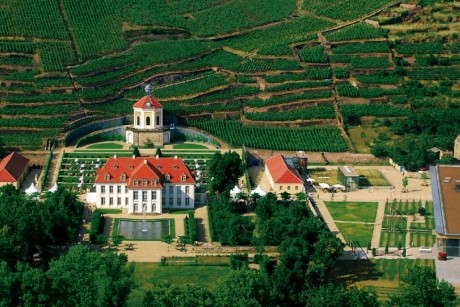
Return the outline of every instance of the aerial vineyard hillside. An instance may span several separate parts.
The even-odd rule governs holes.
[[[420,8],[394,1],[337,1],[333,3],[311,0],[300,2],[292,0],[211,0],[207,1],[117,0],[61,0],[50,4],[46,1],[6,1],[2,5],[0,31],[0,139],[9,147],[38,149],[49,138],[63,139],[66,133],[84,124],[118,116],[130,116],[133,102],[143,95],[143,84],[153,82],[154,92],[169,113],[168,120],[208,130],[229,144],[263,148],[323,151],[343,151],[347,150],[367,152],[383,140],[370,140],[363,150],[357,145],[353,130],[356,124],[386,123],[388,136],[385,145],[395,146],[407,136],[406,119],[414,124],[411,134],[422,136],[440,131],[428,131],[418,122],[419,114],[441,108],[445,110],[458,108],[459,43],[454,20],[458,4],[451,2],[431,3],[425,0]],[[443,131],[442,144],[429,137],[423,137],[423,145],[450,147],[449,142],[458,130],[459,122],[454,120],[448,133]],[[247,135],[268,133],[279,130],[282,141],[247,143]],[[423,36],[411,29],[430,22],[440,26],[439,34]],[[447,13],[446,20],[431,14],[432,10]],[[301,129],[286,133],[281,131],[287,127]],[[324,138],[329,133],[334,140]]]

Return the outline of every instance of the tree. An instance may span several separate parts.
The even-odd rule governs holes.
[[[371,153],[375,156],[379,158],[383,158],[387,156],[388,156],[388,152],[387,147],[384,142],[378,142],[378,143],[374,145],[371,149]]]
[[[288,202],[291,197],[291,194],[289,192],[285,191],[280,194],[283,201],[286,206]]]
[[[50,268],[45,274],[49,289],[50,297],[48,306],[120,306],[124,305],[134,284],[133,276],[134,264],[127,265],[127,258],[125,254],[103,253],[94,252],[85,246],[79,245],[71,248],[67,254],[56,260],[51,261]]]
[[[164,235],[161,239],[161,241],[167,244],[168,248],[168,253],[169,251],[169,245],[173,243],[174,241],[174,239],[172,235],[170,234],[166,234],[168,235]]]
[[[241,159],[236,152],[227,152],[223,154],[217,151],[213,156],[208,162],[208,177],[211,178],[209,187],[210,187],[211,192],[220,194],[226,191],[230,191],[238,182],[239,177],[242,175],[244,170]]]
[[[133,150],[132,155],[136,157],[140,157],[141,156],[139,150],[137,146],[134,146]]]
[[[391,304],[397,306],[456,306],[456,296],[454,287],[445,281],[444,280],[440,281],[436,278],[436,273],[432,267],[424,267],[416,266],[409,269],[408,273],[400,277],[399,288],[398,294],[390,297]]]
[[[422,172],[421,174],[422,184],[424,186],[428,186],[427,180],[428,182],[429,177],[426,172]]]
[[[404,193],[408,191],[407,189],[408,183],[409,185],[408,179],[409,178],[405,177],[402,179],[403,191]]]
[[[4,150],[5,150],[5,146],[4,142],[0,139],[0,158],[4,157],[3,156]]]
[[[302,300],[305,306],[320,306],[324,307],[331,306],[329,307],[341,306],[345,307],[366,306],[371,307],[380,306],[377,295],[374,290],[369,290],[367,289],[354,287],[346,288],[342,286],[337,286],[330,284],[326,285],[321,285],[302,292]]]
[[[241,269],[242,270],[231,271],[216,288],[214,292],[217,306],[227,307],[254,306],[268,306],[273,305],[270,290],[269,280],[258,272],[253,270]]]
[[[162,151],[161,150],[159,146],[156,151],[155,156],[162,157],[163,157]]]
[[[99,234],[96,238],[96,244],[100,245],[99,246],[100,251],[101,250],[103,246],[107,244],[108,242],[108,238],[107,236],[103,234]]]
[[[124,236],[120,235],[116,235],[111,238],[112,244],[116,248],[123,242],[124,238]]]
[[[153,289],[146,292],[142,302],[142,306],[147,307],[154,307],[179,306],[184,307],[188,306],[211,307],[215,306],[216,304],[213,294],[206,289],[197,286],[187,285],[186,287],[182,288],[174,286],[167,282],[154,283]]]
[[[295,194],[296,198],[296,201],[303,205],[305,205],[306,204],[307,196],[304,192],[299,192]]]

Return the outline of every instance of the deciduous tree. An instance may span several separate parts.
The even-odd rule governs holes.
[[[454,287],[445,281],[439,281],[436,277],[436,273],[432,267],[422,267],[416,266],[409,269],[408,273],[400,277],[400,280],[398,288],[398,294],[390,297],[392,305],[399,306],[457,306],[458,302],[456,298]]]

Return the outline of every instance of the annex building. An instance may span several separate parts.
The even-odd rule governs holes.
[[[171,140],[171,135],[170,128],[163,125],[163,107],[159,101],[152,96],[152,86],[148,83],[145,87],[146,95],[135,103],[133,106],[133,118],[134,124],[131,126],[126,128],[126,142],[139,147],[144,145],[150,143],[157,147],[161,147],[165,144],[169,144]]]
[[[294,195],[300,192],[304,192],[304,187],[302,178],[298,171],[291,165],[286,162],[284,157],[280,153],[270,158],[265,161],[265,173],[267,177],[272,191],[278,195],[279,197],[282,192],[287,192]]]
[[[106,164],[101,168],[97,170],[95,182],[95,199],[96,207],[101,208],[127,208],[128,213],[153,213],[162,214],[165,210],[174,209],[183,209],[194,208],[195,204],[195,182],[189,170],[181,158],[173,157],[114,157],[107,160]]]
[[[20,154],[15,152],[13,152],[0,161],[0,186],[11,184],[17,189],[19,189],[28,171],[29,167],[29,159],[28,159]]]
[[[460,165],[438,165],[430,167],[431,183],[434,209],[435,225],[437,240],[438,249],[447,253],[447,256],[460,256],[460,169]]]

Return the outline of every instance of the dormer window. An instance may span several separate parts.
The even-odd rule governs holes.
[[[169,174],[165,174],[165,180],[169,181],[170,179],[170,175]]]
[[[152,181],[152,186],[156,186],[157,185],[157,181],[158,180],[154,179]]]
[[[175,164],[173,167],[174,170],[177,170],[178,168],[177,164],[176,166]]]
[[[182,174],[181,179],[182,181],[186,181],[187,177],[186,174]]]
[[[125,174],[121,174],[120,179],[121,181],[125,181],[126,179],[126,175]]]
[[[157,168],[158,169],[160,170],[162,167],[161,165],[158,165]]]
[[[138,186],[138,180],[134,180],[134,186]]]
[[[118,169],[118,165],[116,163],[114,166],[114,169]]]
[[[134,169],[134,165],[132,164],[130,164],[129,167],[130,170]]]
[[[147,180],[143,180],[143,186],[147,186],[147,182],[149,182]]]
[[[110,174],[106,173],[104,177],[104,178],[106,181],[110,180]]]

